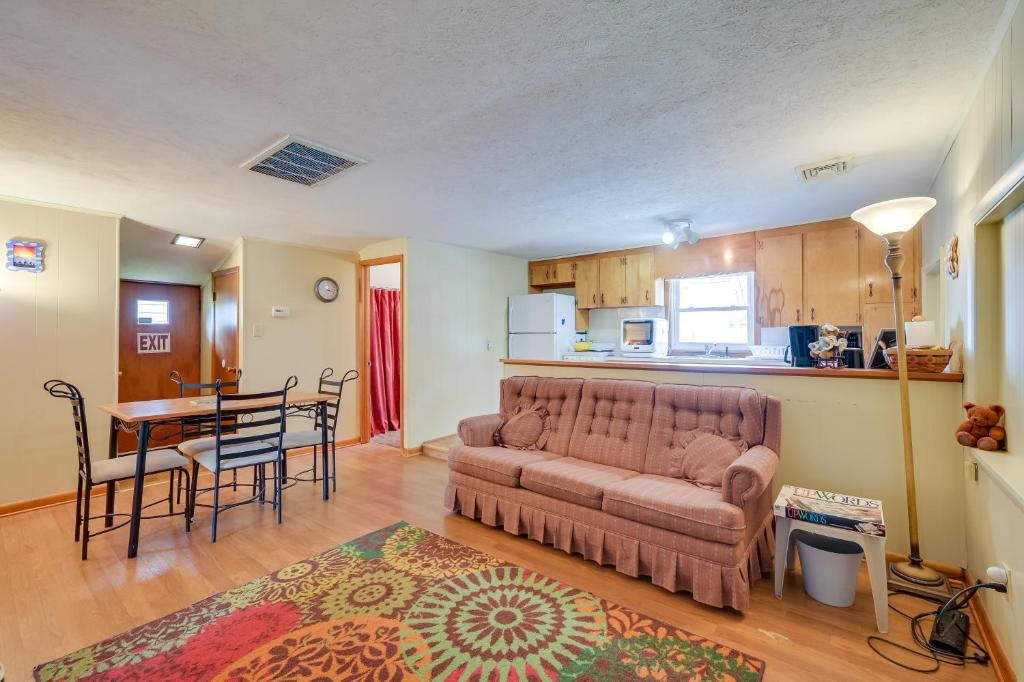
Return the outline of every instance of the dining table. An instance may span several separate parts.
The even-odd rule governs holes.
[[[179,423],[183,420],[197,421],[216,414],[217,402],[215,395],[198,396],[102,404],[98,408],[110,416],[109,458],[118,457],[118,432],[121,427],[137,433],[138,444],[129,532],[128,558],[137,557],[142,505],[146,458],[153,427],[164,423]],[[334,395],[302,390],[292,390],[287,392],[284,403],[288,406],[316,405],[320,424],[325,424],[328,404],[338,398]],[[280,403],[281,397],[269,397],[232,402],[231,411],[268,407]],[[329,499],[328,472],[328,429],[321,428],[322,441],[321,450],[324,475],[322,481],[322,496],[325,501]],[[107,518],[112,519],[114,497],[112,482],[108,484],[107,505]]]

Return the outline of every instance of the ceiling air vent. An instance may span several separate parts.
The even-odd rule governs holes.
[[[240,166],[252,171],[307,186],[318,185],[344,171],[367,162],[352,155],[327,148],[326,146],[292,136],[287,136]]]
[[[846,157],[839,157],[823,161],[796,167],[796,173],[803,181],[807,182],[818,179],[822,179],[842,175],[848,172],[852,167],[852,157],[848,156]]]

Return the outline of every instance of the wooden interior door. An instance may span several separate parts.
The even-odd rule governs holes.
[[[757,327],[773,327],[805,324],[801,311],[803,304],[803,235],[798,234],[770,237],[759,237],[756,244],[755,257],[757,299]]]
[[[121,280],[119,296],[119,367],[118,402],[178,397],[179,389],[169,378],[171,371],[178,371],[188,381],[198,381],[200,369],[201,299],[199,286],[156,283]],[[178,442],[178,430],[160,426],[153,434],[154,445],[165,445]],[[138,447],[135,435],[122,432],[119,436],[119,452],[129,451]],[[140,314],[140,300],[154,305],[143,304],[143,309],[151,308],[157,312],[148,318]],[[160,309],[166,309],[166,320],[162,319]]]
[[[805,306],[808,324],[856,325],[861,323],[858,228],[854,226],[846,226],[832,229],[811,231],[805,234],[803,245]]]
[[[220,380],[224,382],[235,381],[239,363],[239,271],[237,267],[212,273],[213,317],[213,335],[211,343],[212,360],[211,365],[212,381]]]

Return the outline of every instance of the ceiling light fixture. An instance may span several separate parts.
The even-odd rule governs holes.
[[[174,245],[195,248],[199,248],[204,243],[205,239],[181,234],[176,234],[171,243]]]
[[[668,227],[664,231],[662,235],[662,243],[676,249],[683,240],[690,244],[694,244],[700,239],[699,235],[694,232],[692,226],[692,221],[688,220],[677,220],[670,222]]]

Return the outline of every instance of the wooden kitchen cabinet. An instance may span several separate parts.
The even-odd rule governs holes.
[[[755,258],[757,301],[757,322],[759,327],[771,327],[795,325],[804,323],[801,313],[803,302],[803,234],[788,234],[781,236],[759,236],[756,243]]]
[[[550,283],[552,278],[552,265],[547,262],[540,262],[529,264],[529,284],[532,286],[544,286]]]
[[[599,271],[600,267],[598,259],[588,259],[574,262],[575,270],[574,275],[577,307],[581,309],[589,309],[599,307],[600,289]]]
[[[625,261],[623,256],[603,257],[599,262],[599,282],[598,307],[619,307],[625,305]]]
[[[884,262],[887,249],[884,238],[865,229],[861,229],[860,264],[863,281],[863,294],[865,304],[892,303],[892,291],[891,276]],[[918,250],[921,229],[919,224],[904,236],[901,247],[906,260],[902,269],[903,281],[903,298],[906,303],[918,304],[920,300],[920,270]]]
[[[642,307],[660,305],[658,291],[654,275],[654,257],[653,252],[624,256],[624,265],[625,285],[624,289],[625,305],[630,306]]]
[[[806,323],[813,324],[831,323],[837,325],[859,325],[861,316],[858,228],[850,226],[812,231],[805,234],[803,243],[804,305]]]
[[[572,285],[575,280],[575,274],[577,267],[576,262],[561,262],[554,265],[552,273],[554,283],[561,285]]]
[[[865,348],[865,363],[869,361],[874,344],[881,329],[895,329],[895,313],[893,305],[890,301],[889,303],[868,303],[864,305],[863,324],[863,338],[862,342]],[[905,321],[910,321],[913,316],[920,314],[921,307],[919,303],[904,303],[904,310]]]

